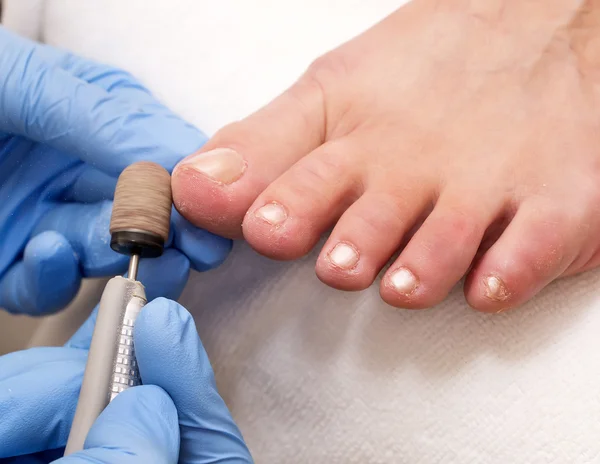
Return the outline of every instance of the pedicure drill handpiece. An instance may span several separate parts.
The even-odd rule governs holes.
[[[125,169],[119,178],[115,192],[110,228],[112,250],[130,256],[128,277],[114,277],[106,285],[101,300],[77,406],[64,455],[82,450],[87,435],[92,425],[105,407],[123,390],[141,384],[133,343],[133,331],[136,318],[146,302],[145,288],[137,279],[138,266],[140,258],[155,258],[162,254],[165,243],[168,239],[172,200],[169,173],[159,165],[148,162],[138,162]]]

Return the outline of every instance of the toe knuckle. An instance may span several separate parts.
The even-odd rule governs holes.
[[[347,78],[350,73],[350,63],[346,55],[338,51],[332,51],[318,58],[312,62],[305,73],[304,78],[308,81],[324,87],[328,87],[334,85]]]
[[[253,146],[253,144],[261,143],[260,134],[255,131],[252,126],[246,124],[242,121],[236,121],[226,125],[217,131],[210,140],[211,147],[231,147],[239,150],[242,145]]]
[[[303,170],[308,173],[323,181],[328,182],[335,179],[338,176],[339,172],[344,170],[346,166],[337,154],[337,150],[330,148],[321,156],[315,156],[308,162],[303,165]]]
[[[476,240],[482,236],[483,232],[483,226],[471,215],[462,211],[455,211],[453,213],[441,218],[442,226],[444,226],[439,229],[443,229],[445,234],[455,240],[459,240],[460,242]]]
[[[342,187],[347,181],[347,175],[349,168],[348,164],[339,147],[330,144],[324,148],[324,152],[309,158],[298,165],[297,178],[302,180],[301,184],[306,189],[319,191],[324,190],[333,192],[337,192],[336,186]],[[328,189],[322,189],[323,185],[327,185]]]
[[[523,253],[522,258],[535,276],[542,277],[556,273],[557,268],[561,267],[567,257],[569,237],[568,227],[565,225],[569,223],[568,215],[562,212],[549,213],[543,220],[536,221],[533,225],[531,246]]]
[[[436,217],[427,223],[426,233],[421,236],[421,243],[424,248],[432,252],[436,253],[446,249],[463,249],[471,244],[475,242],[480,243],[485,228],[474,217],[463,211],[452,211]]]

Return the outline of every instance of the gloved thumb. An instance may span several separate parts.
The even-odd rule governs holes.
[[[179,429],[176,407],[164,390],[156,386],[146,385],[129,389],[118,395],[107,407],[98,418],[91,429],[84,444],[84,450],[55,461],[58,464],[106,463],[139,464],[154,463],[177,464],[179,449]]]
[[[138,317],[134,333],[136,355],[143,383],[157,385],[164,389],[172,399],[179,414],[181,440],[180,463],[253,463],[252,458],[239,430],[223,400],[217,390],[212,367],[199,337],[192,317],[183,307],[173,301],[159,298],[145,306]]]

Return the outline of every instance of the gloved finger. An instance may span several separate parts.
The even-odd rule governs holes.
[[[205,141],[203,134],[195,128],[177,117],[143,111],[137,105],[72,75],[63,69],[48,64],[38,45],[0,29],[0,67],[6,71],[0,87],[0,107],[3,113],[0,130],[22,135],[74,155],[109,174],[117,175],[128,165],[140,160],[153,160],[171,171],[177,162],[184,156],[195,152]]]
[[[198,271],[204,271],[209,270],[218,266],[226,259],[232,248],[232,241],[213,234],[205,230],[196,227],[191,224],[173,208],[171,221],[174,234],[174,246],[185,254],[191,262],[192,268]]]
[[[96,85],[111,93],[136,103],[145,110],[156,113],[173,114],[168,108],[155,99],[149,90],[137,79],[128,72],[124,70],[86,58],[75,55],[66,50],[42,44],[40,48],[40,52],[48,63],[59,67],[85,81]]]
[[[23,250],[38,219],[52,205],[45,199],[59,198],[64,185],[72,179],[80,161],[68,159],[54,150],[45,149],[41,146],[33,147],[33,143],[26,141],[19,142],[18,137],[14,137],[0,152],[0,196],[2,203],[0,210],[0,236],[3,242],[0,248],[0,276],[15,262]],[[30,153],[35,157],[35,161],[24,162]],[[0,105],[0,124],[1,126],[2,110]]]
[[[56,231],[62,235],[68,240],[79,259],[82,273],[84,277],[96,277],[121,274],[126,270],[128,261],[127,257],[113,251],[110,247],[110,236],[109,227],[112,210],[112,202],[106,201],[100,203],[88,204],[70,203],[62,204],[58,203],[43,216],[37,224],[33,232],[34,235],[47,231]]]
[[[184,289],[189,276],[190,267],[190,263],[187,257],[176,249],[169,248],[165,250],[162,256],[156,259],[141,259],[139,269],[138,280],[144,285],[148,302],[160,297],[164,297],[175,300],[180,296]]]
[[[193,319],[185,309],[175,302],[160,298],[143,308],[136,322],[134,337],[137,358],[141,376],[145,384],[157,385],[164,389],[172,399],[179,413],[181,441],[180,462],[186,463],[199,462],[238,462],[251,463],[252,459],[239,430],[217,390],[211,365],[197,333]]]
[[[13,313],[21,313],[31,315],[39,315],[52,313],[64,307],[74,298],[78,291],[81,283],[81,277],[78,260],[70,243],[62,234],[52,231],[47,231],[36,236],[27,243],[22,260],[17,262],[11,267],[0,281],[0,306]]]
[[[0,382],[35,369],[45,364],[56,362],[63,362],[72,360],[74,355],[71,350],[67,350],[57,347],[37,347],[8,353],[0,357]]]
[[[78,396],[86,360],[86,351],[44,347],[32,349],[6,356],[2,361],[0,369],[3,373],[0,385],[0,458],[36,452],[61,447],[66,443]]]
[[[80,169],[80,173],[63,192],[63,199],[68,202],[89,203],[95,203],[113,199],[118,177],[106,174],[90,165],[84,164]]]
[[[84,450],[58,460],[56,464],[103,463],[143,464],[150,463],[177,463],[179,450],[179,427],[177,419],[177,411],[171,399],[160,387],[147,385],[131,388],[118,395],[100,415],[88,433],[84,446]]]
[[[140,261],[138,280],[144,285],[148,302],[160,297],[164,297],[175,300],[180,296],[188,279],[190,266],[189,261],[183,254],[173,249],[167,249],[161,257],[154,259],[144,259]],[[90,344],[97,315],[98,307],[94,311],[65,345],[72,348],[89,349]]]

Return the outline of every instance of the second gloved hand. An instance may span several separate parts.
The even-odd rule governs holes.
[[[134,334],[137,359],[144,385],[132,388],[118,395],[99,417],[88,435],[83,451],[61,459],[74,413],[94,325],[95,312],[64,347],[33,348],[0,357],[0,461],[9,464],[44,464],[58,458],[57,464],[110,463],[146,464],[151,463],[225,463],[248,464],[253,462],[247,447],[224,402],[217,391],[211,365],[197,333],[193,319],[185,309],[173,301],[160,298],[148,304],[138,317]],[[153,288],[163,294],[171,291],[162,281],[151,274],[149,292]]]
[[[141,160],[155,161],[171,171],[181,158],[196,151],[207,139],[201,132],[176,116],[152,97],[148,90],[124,71],[95,63],[16,36],[0,27],[0,243],[0,306],[12,312],[43,314],[57,310],[69,303],[78,290],[82,278],[120,274],[126,270],[127,258],[110,250],[108,228],[115,185],[119,173],[131,163]],[[191,226],[174,210],[170,247],[186,256],[195,270],[206,270],[220,264],[230,251],[231,242]]]

